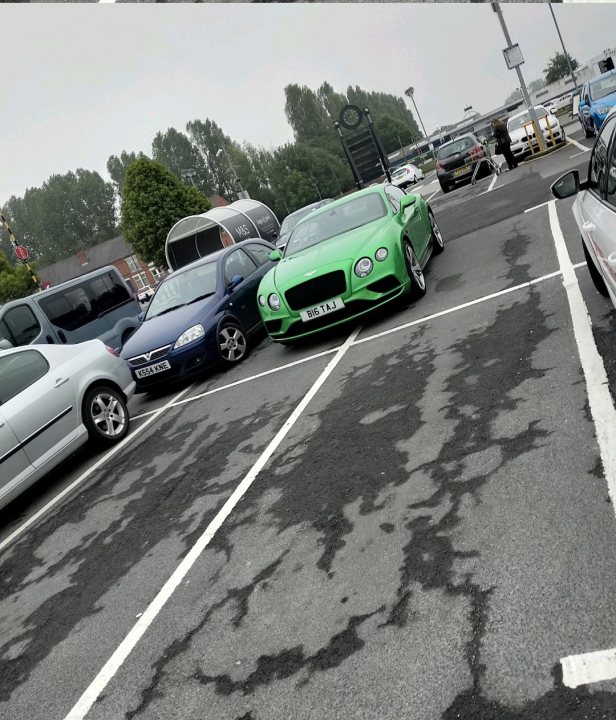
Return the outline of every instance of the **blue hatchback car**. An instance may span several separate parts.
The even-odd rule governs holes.
[[[262,277],[274,264],[268,257],[275,247],[265,241],[249,239],[209,255],[170,274],[159,286],[147,309],[142,324],[123,346],[121,355],[128,362],[139,391],[188,376],[220,361],[230,365],[240,362],[246,356],[249,336],[259,330],[262,324],[257,304],[257,290]]]
[[[586,137],[589,138],[595,135],[600,129],[607,115],[616,104],[616,69],[597,76],[583,85],[578,110],[578,116]]]

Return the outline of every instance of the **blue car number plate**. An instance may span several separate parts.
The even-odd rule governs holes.
[[[138,369],[135,372],[137,378],[142,378],[161,372],[171,368],[169,361],[163,361],[146,367]]]
[[[300,314],[301,319],[305,322],[315,319],[319,317],[339,310],[344,307],[344,303],[341,297],[339,297],[327,301],[318,305],[301,311]]]

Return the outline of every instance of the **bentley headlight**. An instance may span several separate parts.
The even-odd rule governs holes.
[[[354,271],[358,277],[363,278],[370,274],[373,268],[373,264],[369,257],[363,257],[355,264]]]

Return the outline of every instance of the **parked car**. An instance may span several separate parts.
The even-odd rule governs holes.
[[[453,189],[458,182],[471,179],[477,164],[481,159],[489,156],[489,152],[474,133],[466,133],[441,145],[438,149],[436,166],[437,176],[442,191],[446,193]],[[491,174],[491,170],[485,162],[485,170],[481,170],[482,175]]]
[[[284,250],[288,237],[291,232],[298,222],[314,210],[315,210],[334,201],[332,198],[326,198],[303,207],[288,215],[282,222],[279,235],[276,241],[276,245],[280,250]]]
[[[422,170],[416,166],[410,163],[407,163],[395,169],[394,168],[391,174],[392,178],[392,184],[403,189],[424,179],[424,174]]]
[[[524,110],[508,118],[507,127],[511,140],[511,151],[516,159],[524,157],[539,148],[538,141],[535,135],[528,110]],[[562,143],[566,140],[565,132],[553,111],[548,110],[542,104],[533,107],[547,146]]]
[[[149,302],[154,295],[155,291],[151,286],[147,286],[138,291],[137,296],[138,299],[141,304],[145,304]]]
[[[567,109],[571,110],[572,104],[572,92],[569,92],[562,95],[547,102],[543,103],[543,107],[547,110],[556,114]]]
[[[267,273],[260,284],[258,294],[259,308],[268,333],[274,341],[288,342],[359,317],[406,294],[413,300],[425,295],[426,285],[423,269],[432,255],[444,251],[443,239],[431,209],[420,194],[409,194],[390,184],[363,189],[338,200],[306,217],[292,231],[283,256],[278,249],[271,257],[277,260],[276,266]]]
[[[160,284],[145,313],[142,325],[123,347],[122,356],[127,360],[139,391],[196,373],[220,361],[229,364],[239,363],[245,356],[248,348],[248,338],[262,327],[256,300],[257,289],[262,277],[272,266],[270,255],[275,246],[262,240],[248,239],[202,258],[171,273]]]
[[[115,351],[98,340],[91,340],[74,346],[38,345],[0,350],[0,508],[4,506],[88,440],[99,445],[110,445],[124,439],[129,429],[128,401],[134,392],[135,384],[126,364]]]
[[[578,106],[578,116],[584,133],[587,138],[594,136],[601,126],[610,111],[616,104],[616,69],[595,77],[583,85]]]
[[[591,155],[587,179],[581,183],[578,170],[573,170],[560,177],[552,186],[552,193],[560,199],[576,196],[573,206],[573,213],[582,236],[584,254],[589,272],[596,289],[602,294],[610,297],[616,308],[616,109],[613,109],[604,122],[596,141]]]
[[[32,344],[73,344],[97,338],[117,351],[140,324],[139,315],[141,307],[118,271],[114,266],[108,266],[24,298],[6,303],[0,307],[0,338],[4,338],[14,347]]]

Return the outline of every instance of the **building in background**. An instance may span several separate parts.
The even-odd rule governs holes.
[[[53,287],[63,282],[108,265],[114,265],[133,290],[137,294],[148,288],[154,288],[167,273],[167,269],[159,269],[152,263],[147,263],[137,256],[131,247],[121,235],[112,239],[87,248],[70,257],[45,267],[40,268],[36,271],[44,287]]]

